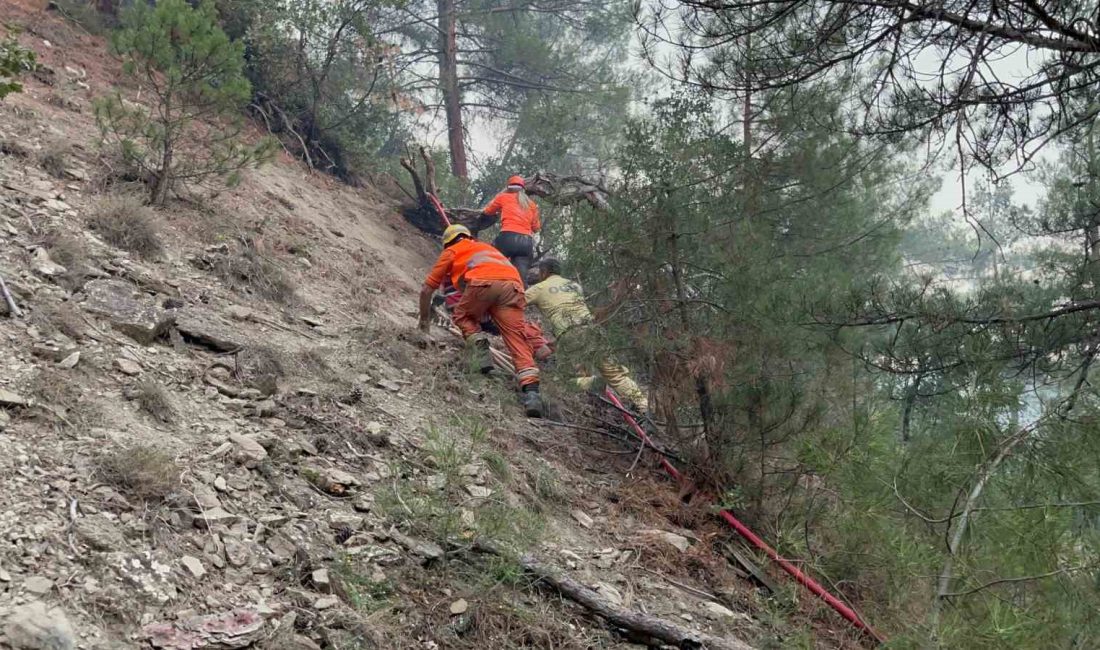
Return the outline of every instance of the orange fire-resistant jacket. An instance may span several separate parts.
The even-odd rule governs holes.
[[[425,280],[425,285],[432,289],[437,289],[442,283],[445,277],[449,275],[454,286],[462,290],[468,282],[476,280],[503,280],[516,282],[522,284],[518,271],[498,250],[489,244],[471,239],[464,239],[444,249]]]
[[[499,214],[501,226],[501,232],[512,232],[530,236],[541,229],[538,206],[532,199],[527,210],[523,210],[518,201],[518,193],[505,191],[500,193],[483,209],[482,213],[495,216]]]

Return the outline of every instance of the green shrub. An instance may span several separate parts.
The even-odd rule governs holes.
[[[13,92],[21,92],[23,87],[17,78],[23,74],[34,70],[36,66],[36,56],[34,52],[20,46],[14,36],[8,35],[0,44],[0,99]]]

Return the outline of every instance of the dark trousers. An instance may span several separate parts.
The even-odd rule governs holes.
[[[513,232],[501,232],[495,239],[493,244],[518,270],[525,287],[527,286],[527,274],[533,253],[533,240],[531,236]]]

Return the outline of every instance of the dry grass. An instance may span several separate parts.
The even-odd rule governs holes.
[[[176,410],[167,392],[163,386],[152,380],[144,380],[136,384],[134,398],[141,409],[162,423],[170,423],[176,420]]]
[[[95,475],[98,480],[118,488],[125,496],[137,498],[147,502],[163,502],[179,488],[182,469],[172,457],[163,451],[152,447],[139,444],[115,449],[102,454],[95,459]]]
[[[32,150],[17,140],[11,139],[0,140],[0,154],[6,155],[23,159],[29,158],[32,154]]]
[[[74,292],[80,290],[89,277],[90,260],[85,243],[75,236],[59,231],[46,232],[41,242],[46,248],[52,260],[66,269],[66,273],[57,279],[58,283],[68,290]]]
[[[72,151],[71,146],[62,142],[55,142],[50,143],[37,154],[37,160],[38,166],[56,179],[63,180],[67,178],[66,171],[69,167],[69,159]]]
[[[39,322],[75,341],[83,340],[87,328],[78,311],[68,303],[61,303],[57,304],[49,304],[42,307],[37,314]]]
[[[102,414],[98,408],[84,398],[86,391],[73,381],[72,371],[63,372],[51,369],[42,369],[31,381],[26,390],[34,398],[47,406],[50,410],[63,416],[65,424],[80,430],[85,430],[98,424],[102,419]]]
[[[145,258],[157,258],[164,252],[156,216],[152,209],[144,204],[141,198],[132,194],[104,195],[90,210],[88,224],[106,241],[112,245]]]
[[[592,647],[595,641],[584,627],[560,610],[547,605],[523,606],[514,599],[508,601],[502,599],[477,603],[464,626],[463,634],[444,646],[450,648],[527,648],[553,650],[579,650]]]
[[[265,346],[248,346],[238,352],[236,358],[237,370],[240,377],[246,385],[259,390],[267,395],[274,394],[277,390],[277,383],[280,378],[284,377],[287,364],[285,355],[279,350],[273,347]]]
[[[213,262],[214,271],[231,287],[239,291],[249,292],[281,304],[293,304],[297,298],[294,284],[280,266],[263,255],[250,245],[244,245],[235,254],[223,255]]]
[[[333,369],[323,352],[319,348],[312,347],[301,351],[295,355],[295,365],[300,372],[310,376],[328,377],[332,375]]]

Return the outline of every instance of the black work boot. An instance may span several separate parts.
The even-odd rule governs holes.
[[[542,418],[544,407],[540,394],[538,384],[532,384],[523,387],[522,391],[521,400],[527,417]]]
[[[495,366],[490,350],[490,343],[488,339],[484,338],[480,338],[475,341],[475,361],[479,371],[483,374],[487,374],[491,372]]]

